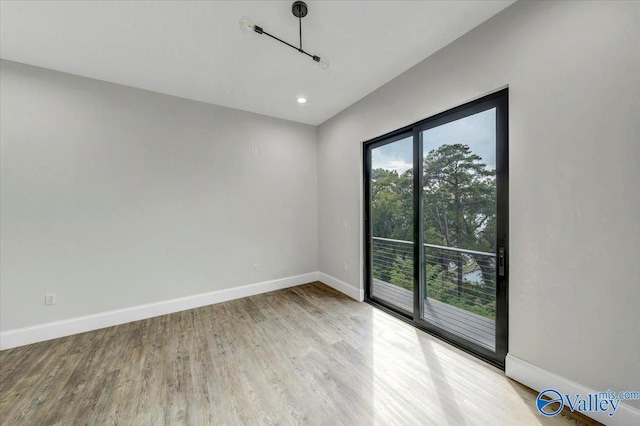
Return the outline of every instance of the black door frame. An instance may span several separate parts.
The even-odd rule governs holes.
[[[503,369],[506,355],[508,351],[508,256],[509,252],[508,241],[508,175],[508,89],[504,89],[425,119],[368,141],[364,142],[363,157],[364,199],[365,255],[364,259],[365,301],[425,331],[442,339],[467,352]],[[474,343],[470,342],[455,334],[422,320],[422,306],[420,302],[423,298],[424,261],[422,240],[423,230],[422,202],[423,156],[422,132],[429,129],[487,110],[496,107],[496,174],[497,196],[497,233],[496,250],[503,249],[504,274],[496,274],[496,304],[495,331],[496,335],[495,352]],[[369,215],[371,204],[371,193],[370,178],[372,149],[406,138],[413,135],[413,205],[414,269],[413,283],[414,287],[414,312],[409,314],[371,296],[372,275],[371,242],[372,235]],[[496,258],[499,263],[501,257],[496,251]]]

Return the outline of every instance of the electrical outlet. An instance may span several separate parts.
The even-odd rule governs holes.
[[[56,303],[55,298],[55,294],[46,294],[45,297],[45,305],[53,305]]]
[[[252,147],[251,150],[251,155],[253,156],[257,156],[258,154],[258,148],[256,147]]]
[[[347,262],[344,262],[344,270],[347,271],[348,269],[348,267]]]
[[[252,272],[257,272],[258,268],[258,264],[253,264],[252,270],[254,271]]]

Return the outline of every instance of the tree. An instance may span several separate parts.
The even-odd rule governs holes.
[[[400,175],[396,170],[374,169],[371,174],[372,184],[372,195],[371,204],[373,236],[403,240],[412,240],[412,216],[413,212],[412,205],[412,185],[413,177],[412,170],[408,170]]]
[[[412,257],[407,255],[403,256],[398,255],[391,269],[390,276],[390,283],[409,290],[413,290],[413,264]]]
[[[495,171],[489,170],[478,155],[474,154],[467,145],[461,144],[443,145],[427,154],[424,159],[424,212],[428,225],[438,230],[444,241],[446,246],[468,248],[474,250],[495,251],[495,246],[493,230],[495,226]],[[457,267],[457,286],[459,296],[463,290],[463,256],[457,255],[453,260]],[[452,260],[451,255],[446,252],[441,260],[446,269]],[[476,262],[480,268],[488,269],[486,259]],[[430,243],[425,234],[425,242]]]

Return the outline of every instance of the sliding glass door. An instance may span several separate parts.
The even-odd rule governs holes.
[[[386,309],[422,328],[501,366],[507,351],[507,270],[506,265],[508,216],[507,111],[507,94],[505,90],[438,115],[365,144],[366,295],[368,301]]]

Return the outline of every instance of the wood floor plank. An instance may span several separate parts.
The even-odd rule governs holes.
[[[321,283],[314,283],[154,318],[0,352],[0,423],[10,425],[275,425],[388,425],[597,424],[580,416],[577,421],[564,415],[549,419],[535,414],[535,393],[505,377],[502,372],[365,303],[358,303]]]

